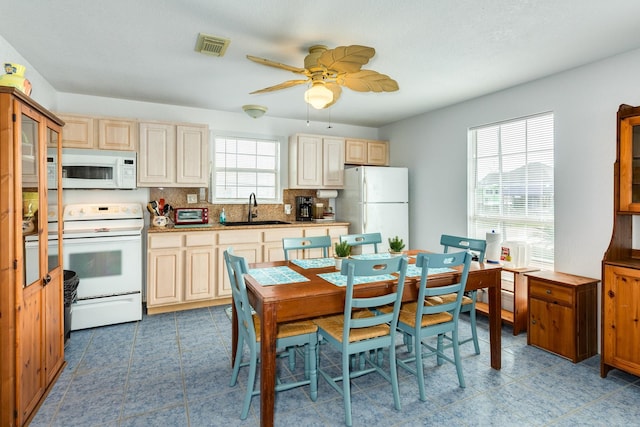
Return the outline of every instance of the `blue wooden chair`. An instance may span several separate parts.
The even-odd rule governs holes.
[[[465,249],[472,252],[477,257],[479,262],[483,262],[485,255],[487,245],[486,240],[448,235],[441,235],[440,245],[443,245],[445,254],[451,248]],[[461,312],[465,313],[469,313],[471,326],[471,338],[465,339],[459,342],[462,344],[473,341],[476,355],[480,353],[477,330],[476,313],[477,290],[466,292],[466,294],[463,298]],[[450,295],[448,299],[452,298]]]
[[[411,337],[413,346],[413,356],[398,360],[398,365],[417,376],[420,400],[426,401],[424,378],[423,358],[435,355],[439,366],[444,360],[455,364],[460,387],[464,388],[465,384],[459,350],[458,329],[458,320],[472,256],[466,252],[439,254],[419,253],[416,260],[416,266],[421,267],[422,271],[417,302],[406,303],[402,305],[397,328]],[[427,287],[428,279],[428,268],[450,268],[462,265],[461,279],[459,283],[446,286]],[[437,343],[436,347],[423,342],[423,338],[437,336]],[[451,332],[452,338],[451,344],[445,346],[443,342],[444,335]],[[455,295],[455,299],[443,302],[442,297],[447,295]],[[453,358],[449,357],[444,350],[453,347]]]
[[[343,260],[341,274],[347,277],[344,314],[315,319],[320,337],[342,353],[342,375],[333,377],[323,369],[319,369],[320,375],[339,393],[343,396],[346,426],[352,426],[350,380],[375,371],[392,384],[395,409],[401,410],[396,363],[395,336],[405,279],[407,260],[402,256],[387,259],[367,260]],[[357,277],[383,275],[398,272],[397,287],[389,286],[385,295],[373,297],[354,297],[354,284]],[[379,349],[389,349],[389,366],[387,373],[375,354]],[[377,309],[388,304],[394,304],[390,313],[384,313]],[[360,367],[350,363],[350,359],[361,357]],[[337,383],[342,382],[342,387]]]
[[[358,246],[373,245],[375,253],[378,253],[378,244],[382,244],[382,238],[380,233],[367,233],[363,234],[358,234],[340,235],[340,242],[346,241],[349,245],[353,247]]]
[[[241,366],[249,366],[249,373],[245,396],[241,412],[241,419],[247,419],[252,397],[260,394],[260,390],[255,388],[260,336],[260,325],[259,318],[255,315],[249,303],[244,276],[248,271],[246,260],[242,257],[235,256],[227,250],[223,253],[231,284],[234,307],[237,314],[238,338],[235,357],[230,386],[236,386],[239,371]],[[305,380],[283,383],[277,380],[276,391],[283,391],[306,385],[310,385],[310,396],[314,402],[317,398],[317,326],[311,320],[278,324],[276,348],[291,348],[295,346],[304,346],[305,370]],[[245,343],[249,350],[249,362],[242,362]]]
[[[325,236],[316,236],[296,238],[282,238],[285,260],[289,261],[289,250],[304,250],[320,248],[322,251],[325,258],[329,257],[329,249],[331,246],[331,237],[327,235]]]

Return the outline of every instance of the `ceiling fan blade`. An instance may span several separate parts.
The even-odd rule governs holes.
[[[330,82],[325,84],[326,88],[332,91],[333,95],[333,101],[323,107],[323,109],[329,107],[333,105],[337,102],[340,97],[342,90],[341,86],[336,83]]]
[[[375,49],[373,48],[359,45],[353,45],[351,46],[340,46],[330,50],[325,51],[318,59],[318,63],[330,70],[334,70],[340,73],[354,73],[360,70],[362,66],[367,63],[375,54]]]
[[[363,70],[355,73],[348,73],[337,77],[336,82],[349,88],[356,91],[365,92],[369,91],[376,92],[388,92],[397,91],[399,87],[396,81],[385,75],[372,70]]]
[[[292,66],[280,63],[266,59],[249,55],[245,56],[250,60],[260,64],[282,69],[290,71],[296,73],[308,75],[308,72],[306,69]]]
[[[298,85],[308,83],[308,79],[304,80],[289,80],[277,85],[265,88],[251,92],[250,94],[255,94],[269,92],[277,90],[284,89]]]

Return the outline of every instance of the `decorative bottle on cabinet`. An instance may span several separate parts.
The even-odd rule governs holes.
[[[610,369],[615,368],[640,376],[640,329],[637,316],[640,311],[640,250],[633,247],[633,224],[635,215],[640,215],[640,107],[633,107],[622,104],[617,113],[617,153],[614,168],[614,219],[612,237],[602,263],[602,308],[601,376],[605,377]]]
[[[49,232],[55,234],[55,230],[48,230],[48,208],[52,205],[60,206],[62,197],[60,163],[52,166],[56,171],[46,169],[47,146],[56,148],[59,159],[62,121],[14,87],[0,87],[0,195],[0,234],[4,242],[0,255],[0,359],[2,363],[0,378],[2,389],[0,396],[0,425],[27,425],[64,367],[63,269],[58,257],[47,257],[51,253],[61,253],[61,226],[55,238],[48,239]],[[48,192],[47,178],[50,171],[57,176],[57,191]]]

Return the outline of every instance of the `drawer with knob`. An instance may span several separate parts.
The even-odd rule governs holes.
[[[573,297],[574,293],[572,288],[549,283],[545,281],[541,281],[531,277],[529,279],[529,294],[534,297],[556,304],[571,306],[573,303]]]

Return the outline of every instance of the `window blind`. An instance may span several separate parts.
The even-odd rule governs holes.
[[[552,112],[475,128],[469,130],[470,152],[468,167],[469,186],[468,191],[468,230],[470,237],[485,239],[487,232],[495,231],[501,233],[503,241],[526,241],[530,246],[531,261],[530,266],[553,270],[554,262],[554,117]]]

